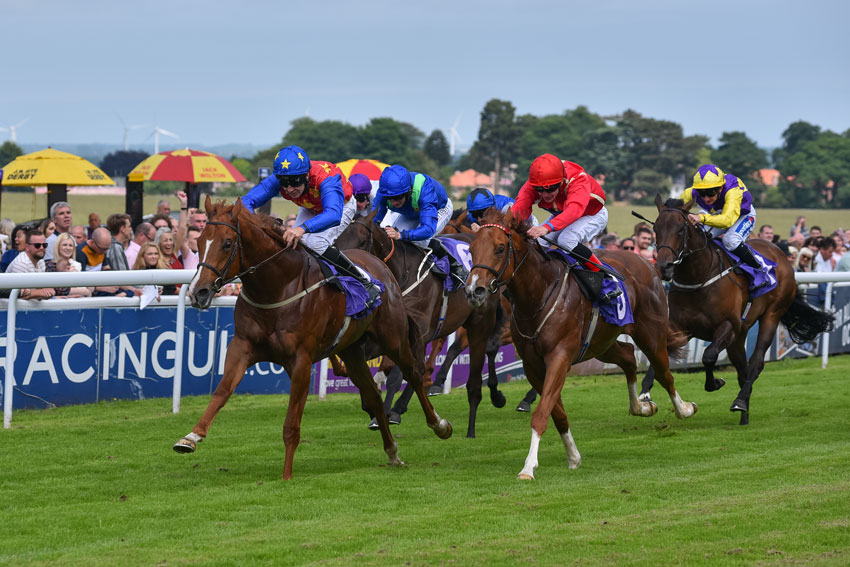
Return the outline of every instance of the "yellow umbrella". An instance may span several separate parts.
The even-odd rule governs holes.
[[[49,148],[21,156],[2,167],[3,171],[2,184],[6,186],[38,186],[51,185],[80,186],[115,185],[114,181],[99,168],[84,158],[68,153]]]

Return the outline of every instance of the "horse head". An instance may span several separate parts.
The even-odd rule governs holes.
[[[517,267],[517,252],[523,249],[528,253],[524,235],[529,223],[520,224],[510,211],[503,214],[495,209],[489,209],[482,218],[480,228],[470,247],[473,265],[467,280],[466,290],[467,300],[472,307],[477,308],[484,304],[489,294],[495,293],[512,279]]]
[[[664,281],[671,281],[674,270],[693,250],[690,245],[699,232],[688,220],[688,214],[695,202],[691,201],[686,204],[681,199],[670,199],[662,203],[661,195],[656,195],[655,203],[659,213],[654,225],[656,240],[657,258],[656,267]]]

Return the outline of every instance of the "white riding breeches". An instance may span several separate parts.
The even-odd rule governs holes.
[[[743,214],[728,228],[721,228],[711,227],[710,234],[714,239],[722,234],[722,241],[725,248],[730,251],[734,250],[742,243],[746,241],[756,224],[756,213],[755,209],[751,207],[750,213]]]
[[[300,242],[317,253],[322,254],[331,246],[353,220],[356,212],[356,200],[352,198],[344,205],[340,224],[315,233],[305,233],[301,238]],[[295,226],[299,226],[311,218],[315,217],[319,213],[301,206],[295,222]]]
[[[451,219],[453,211],[453,206],[450,199],[443,208],[438,210],[438,214],[435,235],[440,234]],[[410,230],[416,228],[420,224],[418,219],[409,219],[399,214],[393,222],[393,227],[400,231],[405,230]],[[409,242],[421,248],[427,248],[431,238]]]
[[[548,233],[545,237],[551,240],[557,240],[558,244],[564,248],[571,251],[576,245],[589,242],[603,231],[608,223],[608,210],[604,207],[594,215],[581,217],[566,227],[558,231]],[[541,246],[546,247],[551,245],[543,239],[538,239]],[[546,222],[548,222],[557,215],[551,215]]]

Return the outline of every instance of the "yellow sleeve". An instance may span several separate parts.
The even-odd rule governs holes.
[[[680,199],[682,200],[684,204],[686,204],[692,200],[692,189],[690,188],[686,188],[679,198]]]
[[[730,189],[726,192],[723,210],[717,215],[704,214],[700,215],[702,223],[708,226],[719,228],[729,228],[741,216],[741,206],[743,195],[743,191],[746,189],[740,181],[737,187]]]

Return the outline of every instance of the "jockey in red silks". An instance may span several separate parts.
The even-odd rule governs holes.
[[[310,160],[306,152],[298,146],[292,145],[281,149],[274,160],[273,175],[263,180],[242,197],[242,204],[252,212],[278,194],[300,206],[294,226],[284,231],[283,238],[288,246],[296,247],[299,241],[337,267],[342,274],[355,278],[364,285],[369,294],[369,307],[380,294],[379,288],[361,274],[351,261],[332,244],[353,220],[356,209],[356,202],[352,197],[352,186],[338,167],[331,162]]]
[[[589,270],[598,271],[599,260],[585,244],[601,233],[608,223],[608,213],[605,207],[606,196],[600,184],[578,164],[568,161],[563,161],[551,154],[545,154],[536,158],[531,164],[528,181],[521,187],[515,203],[511,209],[516,218],[524,220],[530,217],[534,203],[552,214],[542,225],[532,227],[526,232],[529,237],[538,238],[548,234],[550,238],[582,260]],[[541,245],[547,247],[548,243],[541,241]]]

